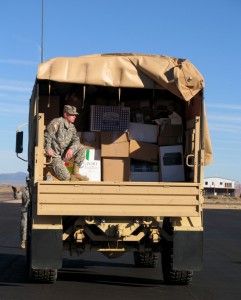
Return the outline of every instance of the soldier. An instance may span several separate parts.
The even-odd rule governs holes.
[[[12,186],[13,191],[13,195],[15,199],[20,199],[22,200],[21,207],[21,217],[20,228],[21,248],[24,249],[25,249],[26,245],[27,231],[27,222],[28,206],[30,201],[28,185],[24,187],[18,187]],[[26,180],[28,184],[28,176],[26,179]]]
[[[88,180],[88,177],[79,174],[79,169],[81,165],[85,158],[85,149],[80,143],[75,126],[73,124],[78,114],[76,107],[69,105],[64,105],[63,117],[53,119],[48,125],[44,135],[45,141],[45,150],[47,155],[52,158],[52,162],[49,165],[55,176],[60,180]],[[65,166],[64,162],[68,161],[73,158],[74,160],[73,172],[71,176],[68,170]]]

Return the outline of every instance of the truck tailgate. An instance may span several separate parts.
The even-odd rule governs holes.
[[[42,181],[37,183],[37,191],[38,195],[37,210],[37,215],[51,215],[62,216],[66,215],[77,216],[167,216],[199,216],[201,210],[202,198],[200,195],[200,185],[197,183],[175,183],[129,182],[80,182],[76,183],[55,181]]]

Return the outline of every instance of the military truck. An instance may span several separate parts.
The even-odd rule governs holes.
[[[110,258],[117,258],[127,252],[133,252],[133,266],[155,268],[161,260],[164,281],[168,284],[190,284],[194,271],[202,270],[203,250],[203,181],[204,166],[212,161],[212,152],[204,104],[204,81],[202,76],[189,60],[165,56],[129,53],[118,54],[98,54],[76,57],[57,57],[40,64],[30,100],[28,125],[29,131],[28,162],[30,201],[28,212],[28,230],[26,255],[29,276],[32,281],[54,283],[57,278],[58,271],[62,266],[63,250],[68,249],[72,255],[77,256],[85,252],[97,251]],[[51,162],[44,150],[44,132],[51,119],[62,116],[63,108],[66,104],[75,105],[79,111],[76,126],[80,139],[86,150],[86,159],[81,168],[82,172],[89,177],[89,181],[59,181],[51,174],[49,166]],[[16,147],[17,154],[22,152],[22,132],[17,132]],[[71,173],[71,161],[65,165]]]

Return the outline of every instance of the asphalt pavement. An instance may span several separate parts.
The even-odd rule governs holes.
[[[96,252],[83,254],[79,257],[75,254],[71,257],[68,253],[64,253],[63,268],[59,270],[57,283],[53,284],[34,284],[29,282],[25,265],[25,252],[20,247],[19,229],[20,221],[20,203],[11,199],[7,201],[0,200],[0,300],[42,299],[46,300],[51,299],[71,299],[106,300],[113,299],[117,300],[124,299],[140,300],[165,299],[199,299],[206,300],[216,299],[241,300],[241,210],[213,210],[205,209],[204,214],[204,224],[205,228],[204,241],[204,267],[202,271],[194,273],[193,282],[188,286],[172,286],[164,285],[161,269],[161,263],[154,269],[135,268],[131,252],[119,258],[110,260],[101,254]]]

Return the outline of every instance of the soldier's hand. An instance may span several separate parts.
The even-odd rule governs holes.
[[[72,158],[73,154],[73,150],[72,149],[68,149],[65,156],[66,159],[69,160]]]
[[[54,155],[54,151],[51,149],[47,150],[46,149],[46,154],[51,157],[55,156]]]

